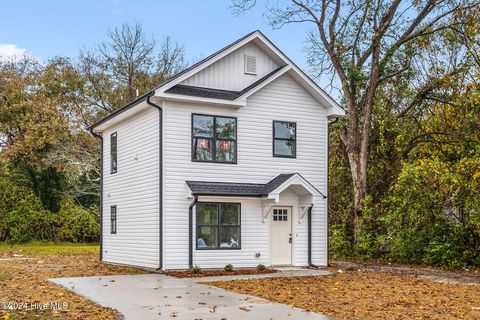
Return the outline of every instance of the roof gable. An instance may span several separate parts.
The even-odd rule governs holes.
[[[192,102],[200,102],[225,106],[239,107],[246,106],[246,99],[253,94],[285,73],[289,74],[326,109],[328,117],[339,117],[345,115],[345,110],[314,82],[279,49],[258,30],[246,35],[170,78],[155,88],[104,118],[89,127],[91,131],[101,124],[105,125],[118,115],[134,107],[144,101],[149,97],[155,96],[161,100],[174,100]],[[264,67],[251,82],[238,82],[239,84],[231,88],[219,87],[206,87],[202,85],[201,74],[205,75],[215,69],[216,63],[235,52],[246,54],[250,52],[259,54],[265,62]],[[237,51],[243,47],[243,51]],[[225,70],[222,75],[216,76],[224,76]]]
[[[212,103],[218,103],[240,107],[246,104],[246,98],[275,79],[282,74],[287,72],[307,91],[324,107],[328,109],[327,114],[334,117],[344,116],[345,112],[337,102],[335,101],[312,80],[277,47],[259,31],[257,30],[236,41],[232,44],[224,48],[188,69],[174,80],[164,84],[156,89],[156,95],[168,99],[195,100],[184,96],[195,96],[192,92],[199,88],[240,92],[244,92],[234,98],[225,99],[222,95],[212,98]],[[255,80],[245,87],[234,86],[229,88],[219,85],[217,79],[210,81],[204,78],[208,75],[219,78],[224,77],[228,72],[223,69],[222,72],[218,72],[215,67],[224,64],[224,68],[228,67],[228,61],[237,57],[237,71],[233,75],[238,78],[241,73],[238,70],[239,61],[243,61],[241,53],[250,52],[249,50],[254,50],[254,52],[262,52],[266,65],[270,64],[261,75],[265,77],[270,71],[270,73],[277,69],[282,71],[261,81]],[[179,84],[179,88],[171,89]],[[257,84],[253,88],[251,84]],[[204,94],[199,96],[205,98]]]

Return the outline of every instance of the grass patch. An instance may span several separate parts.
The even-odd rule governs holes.
[[[62,254],[60,255],[79,254],[99,254],[99,245],[95,243],[84,244],[70,243],[56,243],[34,242],[29,243],[21,244],[14,244],[0,243],[0,256],[3,255],[22,254],[27,256],[32,255],[55,255]]]
[[[12,276],[8,274],[4,274],[0,273],[0,282],[7,281],[12,279]]]

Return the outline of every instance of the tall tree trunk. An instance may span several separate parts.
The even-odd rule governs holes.
[[[353,186],[354,192],[354,217],[353,221],[354,229],[354,242],[355,246],[358,244],[359,240],[362,222],[362,217],[363,201],[367,193],[367,182],[366,178],[367,166],[367,158],[359,152],[351,151],[347,151],[350,166],[352,175]]]

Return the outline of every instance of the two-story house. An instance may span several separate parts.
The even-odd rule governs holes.
[[[254,267],[258,265],[326,266],[327,262],[328,213],[326,200],[328,175],[328,122],[343,115],[345,111],[258,30],[243,37],[166,81],[151,91],[94,124],[89,130],[102,141],[101,236],[101,261],[160,269],[187,269],[196,265],[204,268],[216,268],[230,263],[237,267]]]

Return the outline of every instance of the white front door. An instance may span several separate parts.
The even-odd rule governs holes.
[[[271,219],[271,258],[271,265],[291,265],[292,261],[292,237],[291,208],[287,207],[274,207]]]

